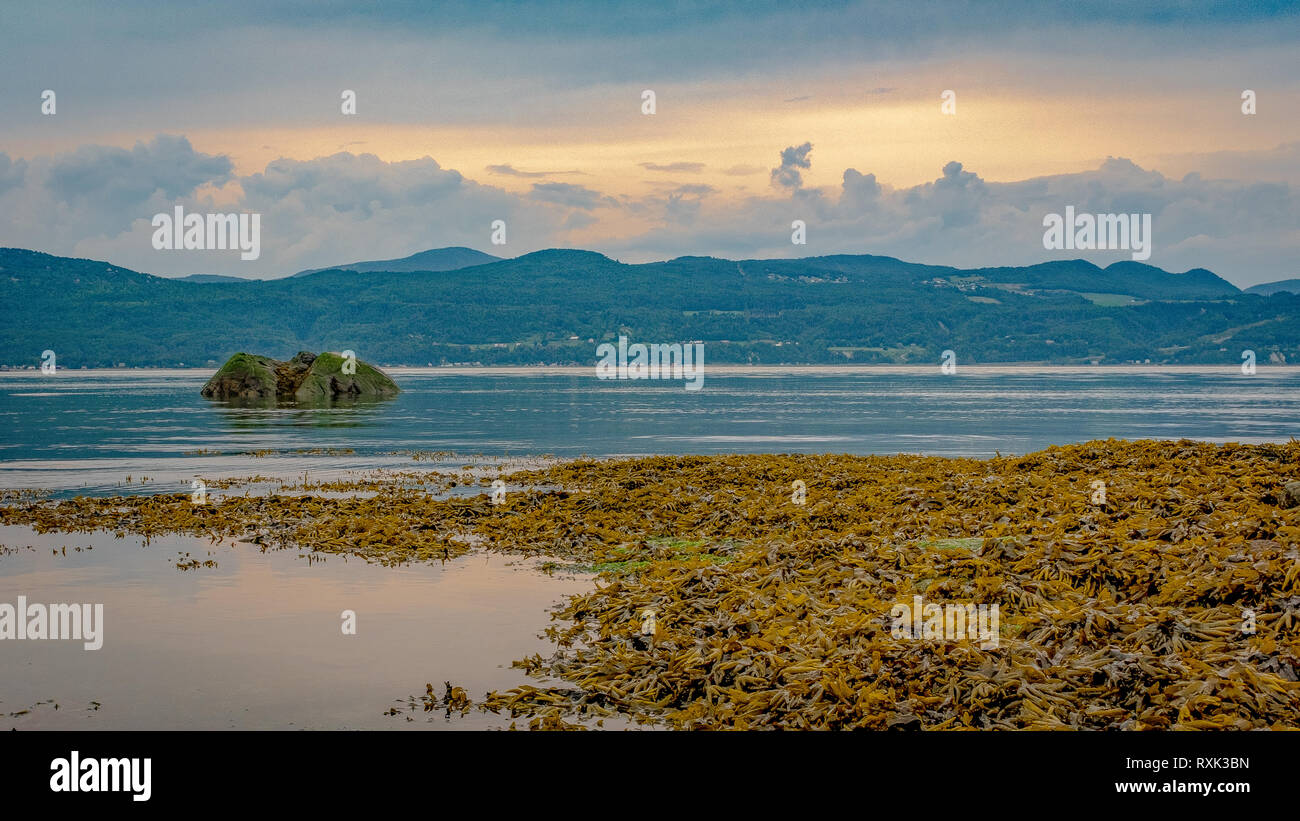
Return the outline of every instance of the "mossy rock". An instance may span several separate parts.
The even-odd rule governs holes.
[[[208,398],[223,399],[274,399],[310,402],[337,398],[384,397],[395,395],[401,391],[394,382],[380,370],[359,360],[355,361],[355,373],[344,373],[344,366],[349,361],[339,354],[330,352],[318,355],[304,351],[286,362],[259,355],[238,353],[231,357],[203,387],[201,395]]]
[[[326,351],[315,358],[303,380],[294,392],[294,398],[300,401],[310,401],[341,396],[390,396],[399,393],[397,385],[385,374],[378,369],[359,360],[355,361],[355,373],[347,374],[342,371],[347,360],[339,354]]]
[[[240,352],[234,355],[210,378],[201,391],[202,397],[227,399],[244,398],[273,398],[277,396],[277,366],[284,364],[268,357]]]

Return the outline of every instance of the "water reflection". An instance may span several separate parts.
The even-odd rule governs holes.
[[[134,536],[116,540],[112,534],[38,534],[25,527],[0,526],[0,565],[0,603],[24,595],[31,602],[95,602],[104,604],[104,646],[89,652],[77,641],[0,641],[0,729],[475,729],[508,725],[510,717],[472,712],[465,717],[387,716],[383,712],[431,683],[454,681],[478,701],[487,692],[536,682],[509,663],[549,648],[537,635],[549,621],[547,609],[568,595],[590,588],[590,576],[552,577],[500,555],[472,554],[441,564],[388,568],[337,555],[300,558],[295,550],[261,552],[251,545],[213,545],[202,539],[167,535],[146,544]],[[175,565],[183,553],[217,565],[182,573]],[[356,635],[342,633],[342,611],[355,611]]]
[[[247,431],[285,427],[290,428],[361,428],[374,426],[385,419],[385,407],[394,401],[394,397],[341,397],[336,398],[300,401],[265,398],[205,399],[206,404],[215,409],[227,428],[233,431]]]

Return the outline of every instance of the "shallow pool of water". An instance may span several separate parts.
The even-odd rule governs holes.
[[[103,603],[103,648],[86,651],[81,641],[0,639],[0,729],[465,729],[509,726],[510,718],[477,712],[448,719],[441,713],[388,716],[384,712],[432,683],[440,696],[448,679],[478,701],[488,691],[539,682],[510,667],[511,661],[551,649],[539,635],[549,622],[548,608],[593,584],[590,576],[547,576],[531,562],[480,551],[439,564],[388,568],[337,555],[307,558],[294,550],[262,552],[254,546],[180,536],[163,536],[145,545],[138,537],[114,538],[112,534],[39,534],[26,527],[0,526],[0,602],[15,605],[20,594],[30,603]],[[342,633],[344,610],[356,612],[356,636]],[[175,565],[190,558],[218,565],[182,572]]]

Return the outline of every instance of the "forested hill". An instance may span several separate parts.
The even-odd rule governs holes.
[[[502,259],[473,249],[458,246],[445,248],[432,249],[401,258],[394,259],[356,262],[335,266],[338,269],[366,272],[383,271],[395,272],[452,270],[497,261]],[[293,275],[299,277],[311,275],[331,268],[306,269]]]
[[[184,281],[141,274],[102,262],[64,258],[19,249],[0,249],[0,365],[37,366],[43,349],[55,350],[61,367],[215,365],[239,350],[286,358],[301,350],[353,350],[376,365],[594,363],[596,343],[624,334],[635,342],[705,341],[708,362],[801,363],[937,363],[942,350],[956,350],[960,362],[1240,363],[1242,349],[1253,349],[1262,364],[1275,353],[1300,362],[1300,296],[1286,291],[1267,296],[1246,294],[1205,269],[1175,275],[1137,262],[1120,262],[1103,269],[1083,261],[1064,261],[1017,268],[960,269],[913,264],[886,257],[846,255],[790,260],[731,260],[697,257],[630,266],[589,251],[551,250],[449,271],[376,272],[331,270],[273,281]]]

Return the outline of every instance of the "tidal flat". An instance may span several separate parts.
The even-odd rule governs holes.
[[[397,723],[443,722],[542,729],[634,726],[685,729],[1300,729],[1300,485],[1300,442],[1246,445],[1109,439],[990,459],[912,456],[715,455],[569,461],[473,479],[474,494],[453,476],[366,478],[364,494],[328,493],[326,488],[193,499],[179,494],[38,500],[12,493],[0,510],[0,524],[46,534],[105,533],[150,540],[184,538],[380,565],[367,573],[513,556],[571,585],[550,616],[490,590],[480,609],[536,616],[546,640],[538,651],[498,660],[529,679],[527,683],[469,681],[413,646],[408,651],[428,672],[390,686],[411,696],[372,706]],[[918,598],[937,605],[998,607],[996,641],[899,632],[893,609]],[[471,637],[486,634],[487,626],[467,621],[458,627]]]

